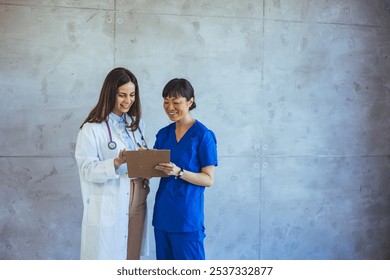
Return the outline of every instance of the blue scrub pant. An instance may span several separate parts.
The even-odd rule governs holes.
[[[154,228],[155,239],[156,247],[156,256],[157,260],[205,260],[205,252],[203,243],[205,236],[204,230],[201,230],[193,232],[167,232]]]

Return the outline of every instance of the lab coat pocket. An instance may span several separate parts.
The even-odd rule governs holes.
[[[102,227],[109,227],[114,225],[115,219],[116,207],[114,201],[114,197],[110,198],[110,197],[99,195],[91,194],[87,200],[86,215],[87,218],[85,222],[87,226]]]

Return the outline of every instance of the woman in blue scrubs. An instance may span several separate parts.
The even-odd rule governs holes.
[[[205,236],[204,215],[204,189],[212,185],[214,180],[214,168],[218,165],[216,139],[215,134],[200,122],[191,116],[190,111],[196,107],[194,91],[190,82],[185,79],[173,79],[165,85],[162,94],[164,101],[163,107],[172,123],[159,131],[156,136],[155,149],[170,149],[171,163],[161,163],[155,168],[170,176],[161,178],[156,196],[152,223],[154,227],[157,259],[174,260],[205,260],[204,240]]]

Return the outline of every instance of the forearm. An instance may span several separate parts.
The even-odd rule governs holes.
[[[180,178],[188,182],[196,185],[209,187],[213,184],[214,180],[214,170],[215,166],[211,165],[209,166],[203,167],[199,173],[186,170],[183,169],[183,173]],[[181,168],[177,166],[173,163],[172,162],[170,163],[162,163],[158,164],[155,168],[162,171],[166,174],[170,176],[172,176],[179,177],[181,169]]]
[[[210,187],[213,183],[213,177],[206,173],[201,172],[199,173],[192,172],[187,170],[184,170],[184,172],[182,176],[180,178],[192,184],[201,186]],[[180,173],[180,168],[179,171]],[[178,172],[177,175],[179,174]]]
[[[95,183],[103,183],[111,179],[115,179],[119,177],[116,173],[110,160],[99,161],[95,160],[87,159],[83,159],[77,158],[79,169],[80,175],[87,181]]]

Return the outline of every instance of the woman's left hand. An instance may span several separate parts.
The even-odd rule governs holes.
[[[179,176],[178,175],[181,169],[174,164],[175,163],[169,162],[171,163],[159,163],[155,168],[155,169],[162,171],[167,175]]]

